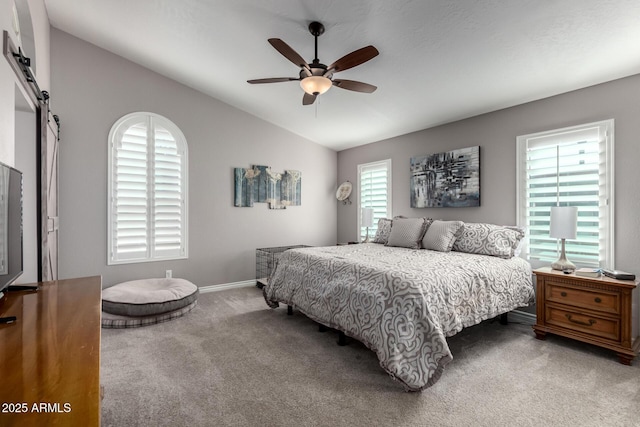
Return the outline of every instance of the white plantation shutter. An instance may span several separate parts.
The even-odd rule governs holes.
[[[164,128],[156,125],[155,132],[155,138],[154,187],[154,214],[153,218],[154,230],[154,250],[157,256],[181,256],[182,242],[183,214],[184,202],[182,188],[183,177],[182,168],[182,157],[176,142],[172,134]]]
[[[150,261],[164,259],[187,258],[187,146],[183,135],[175,125],[164,117],[150,113],[133,113],[122,118],[113,126],[110,136],[112,154],[109,169],[110,200],[109,221],[109,264]]]
[[[114,188],[112,194],[112,218],[114,230],[113,240],[114,244],[113,255],[116,260],[125,260],[146,258],[149,254],[148,181],[148,144],[147,121],[140,123],[135,123],[125,129],[119,142],[115,142],[116,148],[113,153],[115,157],[113,166],[115,169],[113,179]]]
[[[577,239],[566,239],[567,258],[580,267],[613,267],[613,121],[609,120],[565,129],[518,137],[518,171],[519,224],[528,227],[527,257],[534,267],[551,263],[559,257],[559,240],[549,237],[550,207],[555,206],[574,206],[578,208]]]
[[[374,237],[377,229],[378,220],[382,218],[390,218],[392,214],[391,211],[391,159],[387,160],[358,165],[358,183],[359,187],[358,210],[358,221],[359,239],[363,240],[366,233],[366,227],[361,226],[361,209],[369,207],[374,209],[374,214],[373,227],[369,227],[369,235],[371,240]]]

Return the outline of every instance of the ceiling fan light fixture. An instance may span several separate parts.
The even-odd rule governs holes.
[[[324,27],[320,22],[314,21],[309,24],[309,30],[315,41],[315,57],[311,63],[307,63],[298,53],[282,40],[277,38],[269,38],[268,42],[283,56],[300,69],[299,78],[280,77],[246,80],[250,84],[273,83],[292,81],[299,81],[301,87],[305,92],[301,105],[312,105],[316,100],[318,95],[324,94],[334,85],[342,89],[356,92],[371,93],[377,90],[376,86],[361,82],[352,80],[339,79],[333,80],[334,74],[354,67],[364,63],[376,57],[379,53],[375,46],[370,45],[354,51],[340,58],[327,67],[318,57],[318,37],[324,33]]]
[[[332,86],[332,82],[329,78],[321,76],[310,76],[305,78],[300,81],[300,85],[305,92],[310,95],[319,95],[323,94],[329,90]]]

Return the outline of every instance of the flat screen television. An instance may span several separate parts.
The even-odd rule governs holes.
[[[14,282],[23,272],[23,225],[22,212],[23,194],[22,173],[16,169],[0,163],[0,299],[4,295],[6,288]]]

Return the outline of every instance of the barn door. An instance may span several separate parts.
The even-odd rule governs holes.
[[[59,121],[57,116],[51,114],[49,107],[49,93],[40,89],[30,68],[31,60],[23,55],[23,51],[15,46],[6,29],[2,34],[3,46],[3,54],[16,75],[17,81],[25,91],[33,105],[37,106],[38,116],[36,148],[37,192],[38,222],[37,235],[39,244],[38,251],[38,281],[58,280],[58,159]]]
[[[48,110],[46,103],[41,109],[40,168],[40,199],[41,263],[40,268],[42,281],[58,280],[58,150],[59,136],[58,123]]]

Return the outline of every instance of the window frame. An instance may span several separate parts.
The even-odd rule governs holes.
[[[373,168],[377,166],[382,166],[386,167],[387,173],[387,187],[386,210],[386,218],[392,218],[392,159],[385,159],[385,160],[381,160],[357,165],[357,226],[356,233],[358,242],[362,241],[364,237],[362,234],[362,217],[361,213],[363,208],[362,203],[362,187],[361,182],[363,170],[369,168]],[[374,215],[374,226],[369,228],[370,240],[372,241],[377,229],[377,223],[375,220],[375,212]]]
[[[108,135],[109,153],[108,159],[107,242],[107,265],[131,264],[172,260],[188,259],[189,235],[188,228],[189,210],[188,196],[189,192],[188,179],[188,145],[185,137],[180,128],[167,118],[158,114],[149,112],[135,112],[126,115],[117,120],[112,127]],[[175,141],[181,160],[181,185],[182,201],[181,230],[181,247],[179,255],[160,255],[154,254],[154,225],[152,220],[147,225],[147,239],[148,249],[145,257],[119,259],[115,251],[115,212],[114,212],[116,197],[114,190],[116,158],[118,152],[117,147],[123,135],[132,125],[143,121],[147,124],[147,141],[153,141],[154,143],[147,146],[147,156],[153,156],[155,152],[155,130],[156,125],[162,127],[171,134]],[[153,175],[156,166],[154,161],[147,161],[147,208],[149,212],[148,217],[153,218],[155,196],[152,189],[154,184]]]
[[[605,225],[600,228],[606,233],[603,258],[598,260],[601,268],[615,268],[615,226],[614,179],[615,175],[614,164],[614,119],[600,121],[519,136],[516,139],[516,209],[517,225],[528,228],[527,213],[527,171],[526,167],[528,142],[536,139],[540,140],[553,138],[557,140],[556,144],[562,144],[563,135],[578,134],[596,128],[600,137],[599,146],[605,145],[604,150],[599,149],[601,153],[604,151],[605,159],[599,163],[606,168],[604,182],[599,181],[599,186],[604,189],[606,195],[604,199],[605,205],[600,207],[606,211]],[[527,232],[523,245],[521,255],[536,268],[549,264],[539,260],[530,260],[529,255],[529,245],[530,233]],[[564,142],[571,141],[578,142],[577,138],[570,138],[566,137]],[[560,246],[558,242],[557,253],[560,254]],[[599,222],[603,220],[602,216],[598,216]]]

